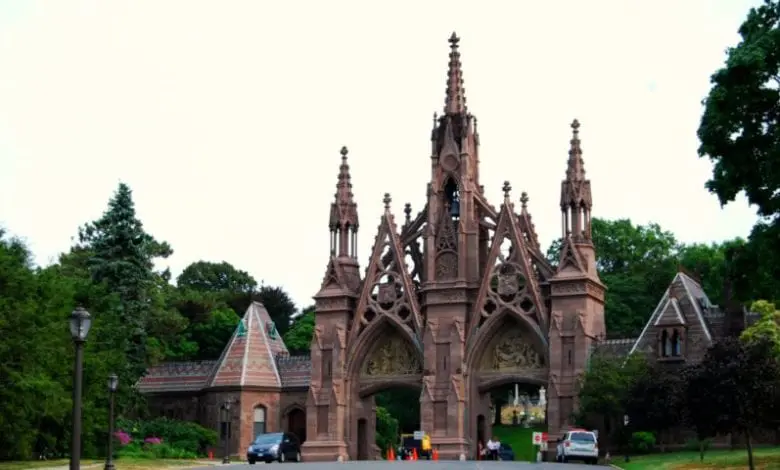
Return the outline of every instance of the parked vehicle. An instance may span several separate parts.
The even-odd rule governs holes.
[[[564,463],[574,460],[581,461],[594,465],[598,463],[598,451],[597,434],[591,431],[580,429],[567,431],[562,438],[557,441],[557,461]]]
[[[512,448],[507,444],[501,442],[498,452],[498,459],[501,461],[515,461],[515,454]]]
[[[291,433],[268,433],[266,434],[258,434],[247,450],[247,462],[252,465],[259,461],[270,463],[273,461],[283,462],[292,461],[301,462],[301,444],[297,437]]]

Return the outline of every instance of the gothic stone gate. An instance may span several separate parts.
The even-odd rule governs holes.
[[[350,395],[347,413],[349,425],[347,432],[348,436],[348,453],[354,460],[372,460],[381,456],[380,449],[375,445],[376,431],[376,412],[374,394],[389,388],[404,387],[420,390],[422,385],[422,356],[420,350],[390,328],[386,328],[382,335],[372,344],[367,355],[355,358],[355,367],[350,375]],[[416,402],[409,406],[419,406]]]

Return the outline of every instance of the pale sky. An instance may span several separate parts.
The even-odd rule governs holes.
[[[120,180],[132,187],[139,217],[151,235],[171,243],[176,253],[165,262],[176,274],[194,260],[227,261],[267,283],[284,287],[301,307],[310,304],[322,280],[329,254],[328,219],[340,162],[339,147],[347,145],[361,221],[359,236],[361,269],[365,268],[382,209],[382,193],[391,192],[397,221],[403,220],[403,203],[412,202],[415,213],[423,207],[430,170],[430,133],[433,112],[442,110],[451,31],[459,33],[468,107],[479,119],[482,184],[494,205],[500,204],[502,181],[511,180],[514,200],[525,189],[541,243],[546,246],[560,234],[559,192],[566,165],[572,118],[580,119],[585,166],[593,187],[594,217],[631,219],[636,223],[656,222],[685,242],[712,242],[747,235],[757,217],[743,198],[723,209],[703,187],[711,172],[711,163],[697,157],[697,128],[711,73],[723,64],[725,48],[736,43],[738,27],[755,0],[432,1],[348,1],[0,0],[0,225],[26,240],[40,265],[47,265],[70,246],[79,225],[99,217]]]

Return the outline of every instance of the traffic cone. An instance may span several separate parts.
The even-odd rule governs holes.
[[[433,459],[434,461],[438,461],[439,460],[439,456],[437,448],[432,450],[433,454]]]
[[[418,459],[418,454],[416,448],[414,448],[413,451],[412,460],[417,461]]]
[[[209,460],[213,460],[214,456],[213,451],[211,450],[209,450],[208,455]]]
[[[387,455],[387,459],[388,461],[392,461],[395,460],[394,452],[392,448],[392,447],[388,449]]]

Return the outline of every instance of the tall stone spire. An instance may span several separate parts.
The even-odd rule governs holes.
[[[591,240],[591,226],[590,221],[592,205],[592,198],[590,181],[586,179],[580,139],[579,134],[580,123],[576,119],[571,124],[572,132],[566,176],[561,185],[561,196],[560,203],[562,214],[562,235],[564,239],[570,236],[578,242]]]
[[[341,148],[341,163],[336,188],[335,199],[331,206],[329,226],[331,233],[331,253],[342,257],[347,256],[353,258],[357,257],[356,236],[359,224],[357,207],[352,190],[350,168],[347,160],[348,150],[346,146]]]
[[[466,105],[465,90],[463,84],[463,76],[460,59],[459,44],[460,39],[454,31],[449,39],[451,51],[449,55],[449,62],[447,78],[446,96],[445,100],[444,113],[448,115],[459,114],[465,114],[467,111]]]

